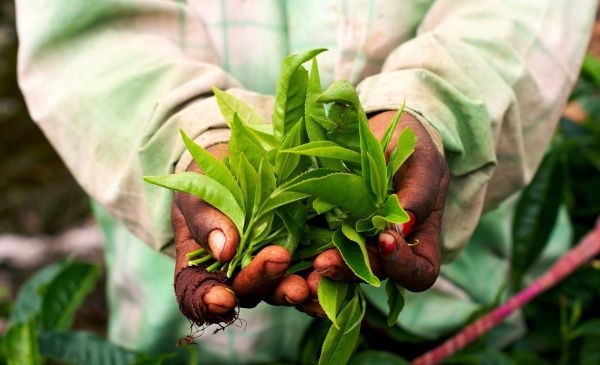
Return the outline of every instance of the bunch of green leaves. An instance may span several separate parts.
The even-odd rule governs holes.
[[[236,269],[248,265],[255,253],[267,244],[278,244],[289,250],[295,262],[288,272],[292,273],[310,268],[314,256],[331,247],[336,247],[344,260],[357,277],[372,286],[380,287],[380,280],[372,273],[367,252],[366,240],[395,224],[407,223],[409,217],[400,204],[392,183],[394,175],[414,150],[416,139],[414,132],[407,128],[400,134],[387,162],[385,156],[397,127],[403,107],[395,115],[380,141],[372,133],[355,88],[345,80],[337,81],[322,92],[316,56],[323,49],[317,49],[290,56],[284,59],[277,91],[271,129],[251,107],[235,97],[217,89],[214,93],[223,115],[231,127],[231,137],[228,147],[229,155],[220,161],[181,132],[187,149],[204,173],[188,172],[165,176],[146,177],[145,181],[164,187],[198,196],[227,215],[241,234],[238,250],[230,264],[216,262],[208,264],[211,258],[203,249],[190,253],[190,265],[207,263],[209,271],[227,267],[227,275],[231,276]],[[345,363],[352,353],[366,306],[359,286],[335,283],[323,278],[319,287],[319,299],[332,324],[322,349],[321,362]],[[391,308],[388,323],[394,324],[403,304],[401,288],[390,282],[386,288]],[[310,73],[301,64],[312,60]]]

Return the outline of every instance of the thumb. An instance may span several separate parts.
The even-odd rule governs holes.
[[[239,235],[232,221],[224,214],[209,204],[194,196],[186,193],[176,193],[175,199],[175,203],[183,216],[191,237],[200,245],[209,251],[214,258],[219,261],[224,262],[230,261],[235,255],[239,242]]]

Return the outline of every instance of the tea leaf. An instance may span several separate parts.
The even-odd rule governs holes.
[[[401,133],[398,139],[397,144],[390,155],[387,167],[388,185],[391,185],[394,176],[402,164],[410,157],[414,150],[417,140],[415,133],[409,128],[405,128]]]
[[[266,200],[270,196],[274,190],[276,186],[276,180],[274,172],[271,165],[264,156],[260,164],[258,172],[258,177],[259,181],[254,188],[256,188],[254,206],[253,211],[253,215],[257,215],[259,212],[262,205]]]
[[[202,199],[222,212],[230,218],[240,233],[244,227],[244,211],[238,204],[230,191],[217,181],[207,176],[193,172],[183,172],[181,173],[164,176],[147,176],[143,178],[146,182],[170,189],[189,193]]]
[[[334,204],[348,210],[349,212],[358,217],[366,216],[375,209],[368,199],[367,191],[360,176],[352,174],[335,172],[321,177],[316,177],[311,179],[301,180],[285,187],[288,190],[305,193],[329,203]]]
[[[319,283],[317,292],[319,303],[328,317],[336,328],[340,328],[337,322],[337,317],[338,311],[348,291],[349,284],[340,282],[336,282],[325,277],[321,277]]]
[[[328,139],[348,148],[356,151],[360,151],[360,143],[358,127],[358,115],[352,106],[340,104],[332,104],[329,110],[328,117],[330,122],[333,123],[333,127],[329,129],[327,135]]]
[[[387,185],[383,187],[382,181],[387,181],[387,171],[385,163],[385,157],[378,141],[369,128],[366,118],[363,114],[362,109],[359,104],[360,110],[356,110],[359,115],[359,129],[360,143],[362,175],[365,186],[370,187],[370,195],[372,203],[378,205],[383,199],[387,191]]]
[[[309,156],[322,157],[343,160],[358,163],[360,163],[360,154],[349,149],[342,147],[331,141],[317,141],[303,144],[293,148],[280,151],[283,153],[297,154]]]
[[[341,230],[336,231],[333,236],[333,243],[340,252],[345,262],[355,274],[355,275],[369,284],[378,287],[380,286],[380,281],[371,271],[366,245],[364,240],[352,227],[347,224],[343,224]]]
[[[204,174],[220,183],[230,191],[240,206],[244,209],[245,205],[244,198],[241,190],[230,171],[223,162],[190,139],[184,131],[180,130],[181,135],[188,150]]]
[[[367,157],[369,162],[370,168],[370,177],[371,187],[375,197],[376,197],[376,206],[380,206],[383,201],[387,188],[387,186],[384,186],[384,179],[381,175],[381,170],[377,169],[377,164],[375,160],[371,154],[367,151]],[[383,170],[385,172],[385,164]]]
[[[258,184],[258,173],[243,154],[238,157],[239,167],[236,169],[239,183],[245,203],[246,218],[247,222],[252,215],[255,202],[256,187]]]
[[[306,129],[309,141],[319,141],[326,140],[326,131],[314,118],[325,118],[325,110],[322,103],[317,102],[317,98],[322,93],[318,66],[316,58],[313,58],[306,94],[305,107],[305,117]]]
[[[245,126],[240,120],[236,113],[231,120],[231,137],[228,146],[230,160],[232,165],[238,165],[239,156],[244,155],[256,170],[258,168],[262,159],[265,154],[265,150],[262,146],[261,143],[252,130]]]
[[[313,201],[312,206],[314,210],[315,210],[317,214],[322,214],[336,207],[335,206],[335,205],[317,198]]]
[[[360,320],[361,310],[358,296],[355,296],[341,311],[337,319],[339,329],[332,324],[328,332],[324,342],[318,364],[321,365],[331,365],[329,364],[343,365],[347,363],[352,354],[355,349],[360,332],[360,327],[356,325],[350,333],[346,333],[347,328],[358,320]]]
[[[264,119],[254,111],[252,107],[234,96],[213,86],[212,89],[221,112],[227,123],[233,119],[233,115],[237,113],[240,119],[249,125],[264,125],[265,123]]]
[[[301,261],[293,265],[289,268],[286,270],[286,274],[289,275],[294,274],[312,267],[314,263],[312,260],[308,260],[310,261]]]
[[[306,218],[307,210],[303,204],[299,203],[294,203],[285,207],[285,209],[279,209],[275,211],[284,224],[288,232],[287,238],[277,243],[287,249],[289,252],[293,254],[297,247],[303,231]]]
[[[285,181],[295,170],[300,160],[300,156],[287,153],[278,152],[275,158],[275,173],[279,181]],[[291,148],[301,145],[301,135],[303,127],[302,117],[286,135],[281,145],[281,149],[285,150]]]
[[[404,306],[403,288],[399,286],[394,282],[390,279],[388,279],[385,288],[387,296],[387,301],[389,309],[387,319],[387,325],[391,327],[396,325],[397,319]]]
[[[302,193],[290,191],[276,191],[267,198],[263,204],[260,210],[260,214],[264,214],[277,208],[290,203],[306,198],[309,195]]]
[[[391,223],[400,224],[408,222],[410,219],[409,215],[406,212],[400,205],[397,194],[389,194],[383,206],[382,211],[384,216],[377,215],[373,216],[372,221],[373,225],[379,230],[385,230],[387,227],[387,222]]]
[[[391,122],[388,126],[380,143],[382,150],[385,153],[387,150],[391,141],[394,132],[396,128],[402,113],[403,113],[405,107],[406,101],[404,101],[400,109],[396,113],[393,118]]]
[[[327,49],[321,48],[298,53],[285,58],[282,63],[280,76],[276,94],[275,106],[272,119],[274,128],[275,141],[282,141],[285,134],[292,126],[287,124],[296,122],[303,116],[304,110],[304,102],[307,84],[306,70],[297,72],[303,63],[313,58],[320,53]],[[302,83],[301,77],[304,77],[304,82]],[[300,80],[300,84],[295,82]],[[300,105],[302,109],[299,109]]]

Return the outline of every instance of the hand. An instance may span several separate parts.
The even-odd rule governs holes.
[[[298,275],[284,275],[291,261],[291,256],[286,249],[279,246],[269,246],[261,250],[247,267],[241,270],[232,280],[228,280],[223,272],[209,273],[204,270],[205,266],[189,267],[186,254],[203,246],[217,261],[228,262],[234,257],[239,241],[239,234],[231,220],[215,208],[196,197],[186,193],[175,193],[172,208],[172,224],[174,232],[176,247],[175,289],[178,302],[182,313],[197,324],[230,322],[236,319],[236,306],[253,307],[263,300],[275,305],[295,305],[306,301],[309,295],[308,287],[306,281]],[[207,150],[218,157],[222,157],[218,145]],[[196,164],[192,164],[188,170],[201,172]]]
[[[428,289],[438,277],[440,268],[440,235],[441,221],[449,183],[449,171],[446,163],[430,136],[418,120],[406,112],[401,118],[386,154],[387,158],[395,146],[399,135],[404,128],[409,127],[416,133],[418,139],[414,153],[399,170],[394,179],[394,187],[397,192],[401,206],[414,216],[414,224],[406,237],[394,229],[380,233],[378,245],[371,241],[368,246],[369,257],[374,273],[381,278],[387,277],[411,291],[422,291]],[[314,263],[315,271],[322,276],[341,281],[353,281],[358,280],[344,262],[337,249],[330,249],[317,256]],[[382,112],[370,118],[369,124],[374,134],[381,139],[396,112]],[[315,292],[312,288],[318,286],[318,277],[308,281],[311,288],[311,295],[315,297]],[[320,314],[312,308],[306,310],[311,314]],[[398,230],[406,232],[410,227],[405,226]]]

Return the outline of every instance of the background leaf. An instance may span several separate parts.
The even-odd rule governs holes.
[[[395,326],[399,315],[403,309],[404,305],[403,289],[397,284],[390,279],[388,279],[385,288],[389,310],[387,318],[387,325],[391,327],[391,326]]]
[[[513,244],[512,251],[512,274],[514,287],[519,289],[523,276],[536,260],[543,250],[547,242],[557,217],[562,196],[563,182],[562,170],[560,170],[558,148],[545,156],[538,170],[531,183],[525,188],[518,202],[513,222],[512,237]]]
[[[38,344],[38,338],[36,332],[36,325],[34,320],[28,321],[12,325],[7,330],[2,340],[2,348],[4,357],[8,365],[38,365],[43,363],[40,355]]]
[[[101,365],[127,365],[132,363],[137,360],[139,355],[133,352],[128,351],[97,336],[86,332],[50,332],[40,336],[40,350],[44,357],[48,357],[56,361],[72,364]]]
[[[389,352],[372,350],[368,350],[355,354],[349,361],[348,365],[409,365],[410,363],[399,356],[395,354]]]
[[[94,288],[100,274],[100,268],[95,264],[80,262],[69,262],[53,279],[47,289],[42,302],[42,306],[41,319],[45,330],[65,330],[70,328],[73,322],[77,310]]]

